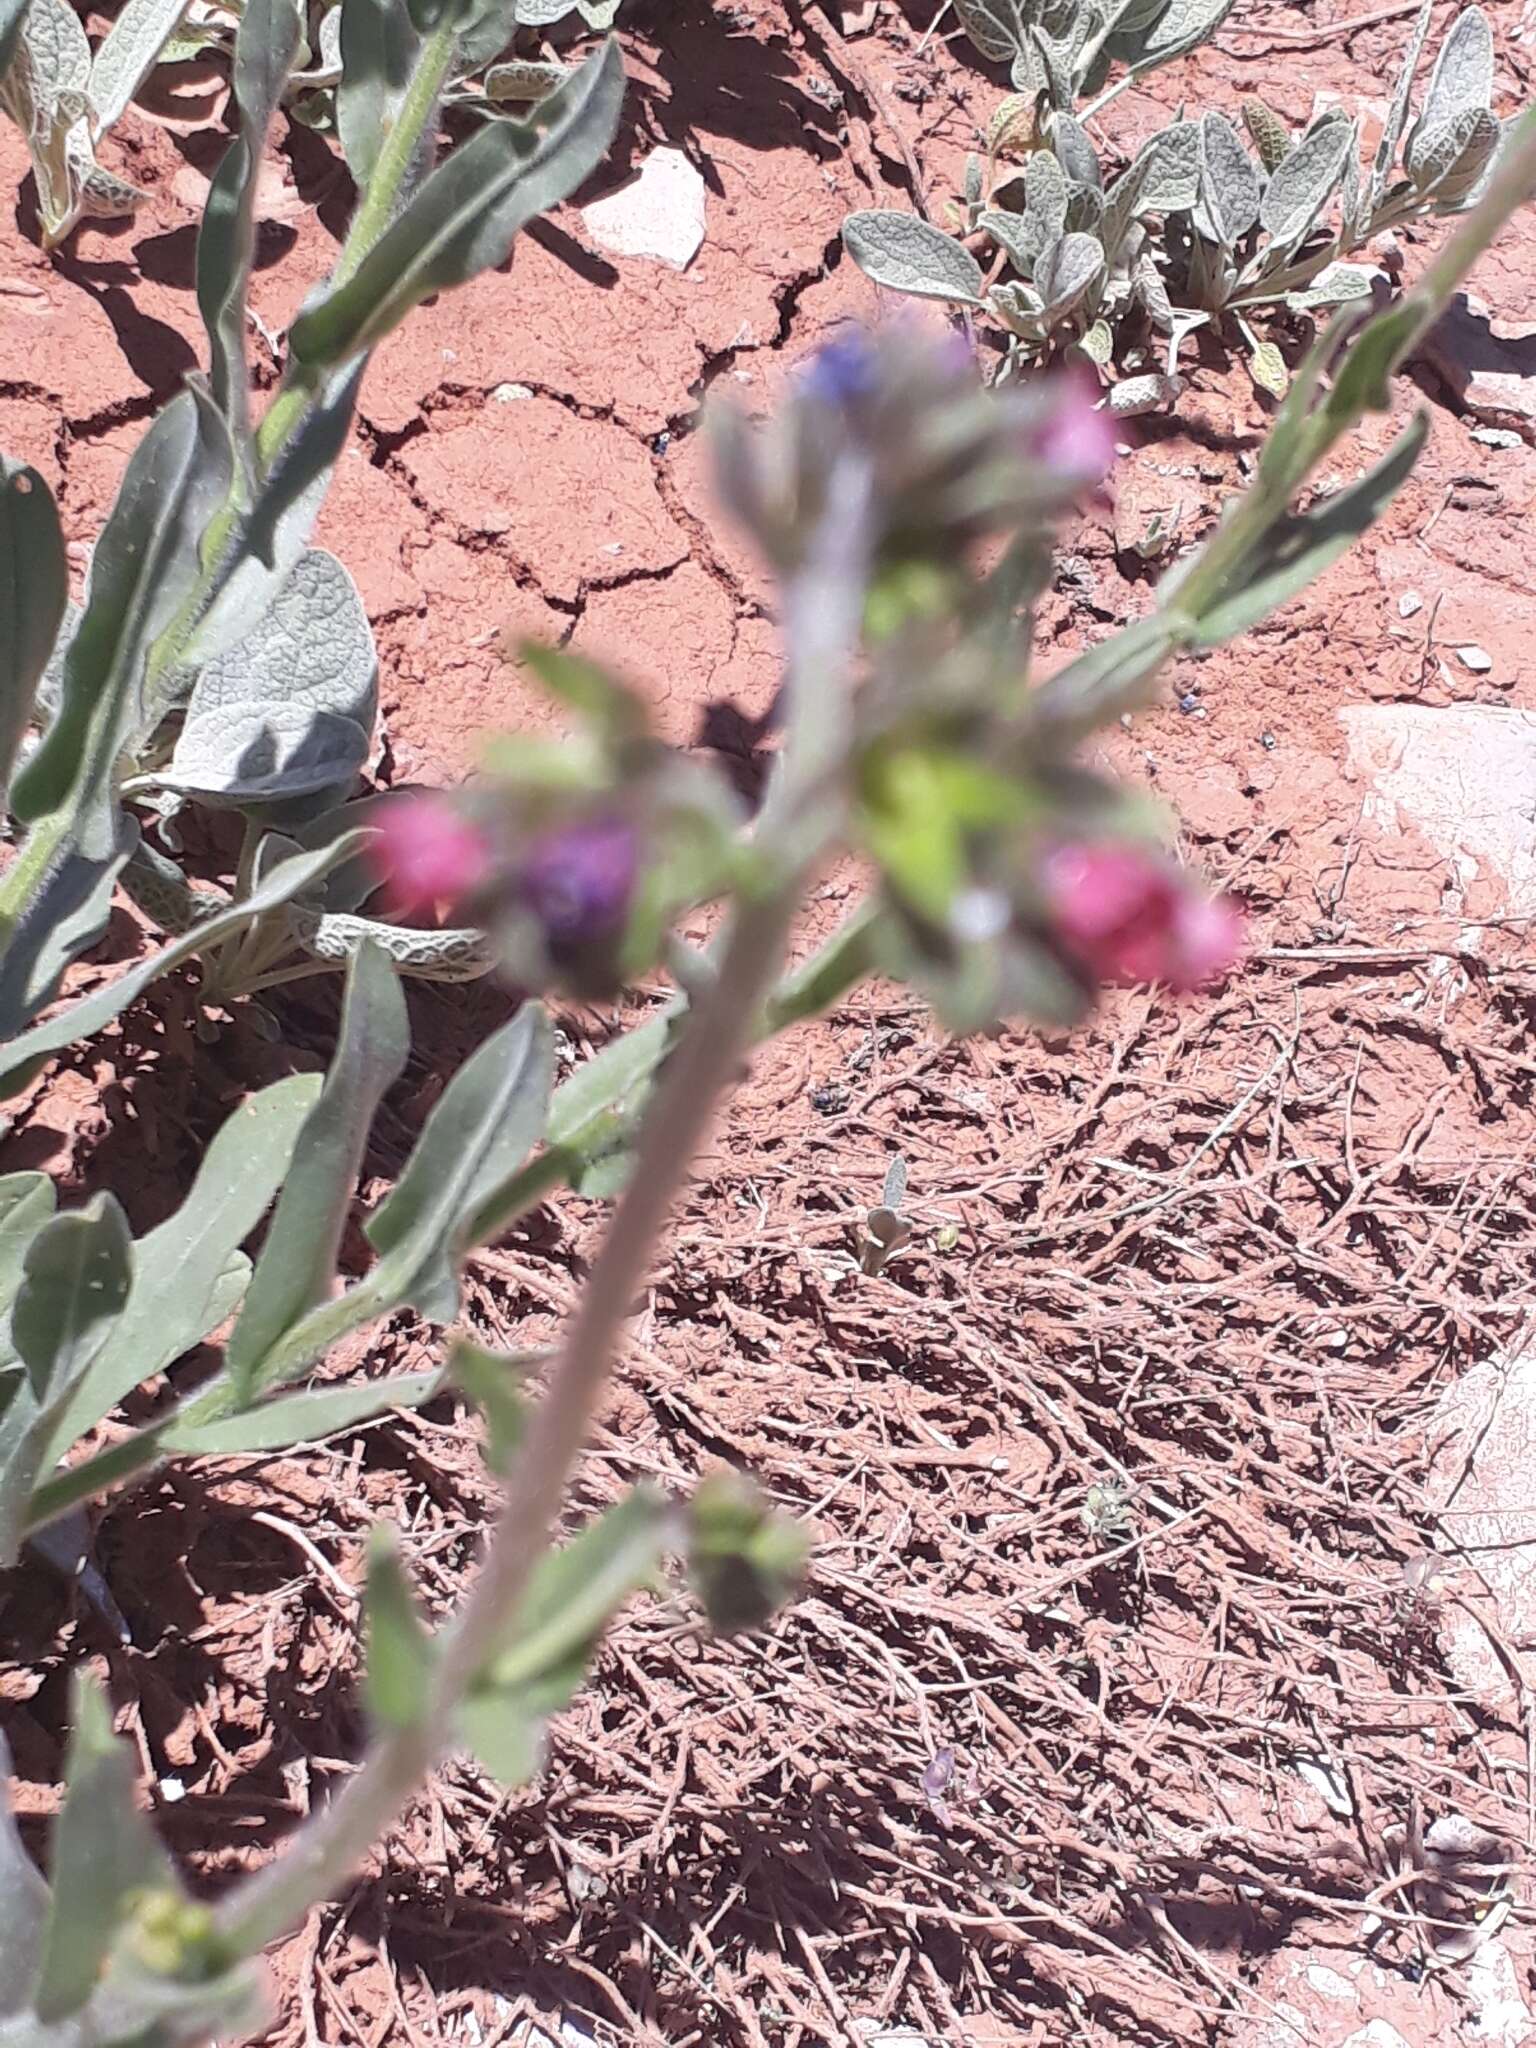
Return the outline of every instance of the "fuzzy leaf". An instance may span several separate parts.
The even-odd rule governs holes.
[[[366,762],[376,713],[378,661],[367,616],[348,571],[335,557],[319,549],[303,554],[254,632],[200,671],[169,766],[145,781],[219,807],[286,801],[327,789],[346,790]]]
[[[411,1728],[424,1718],[429,1704],[434,1644],[423,1620],[393,1533],[386,1524],[375,1526],[370,1539],[364,1606],[366,1645],[364,1697],[371,1722],[376,1728],[393,1729]]]
[[[1051,124],[1051,145],[1071,183],[1102,189],[1103,178],[1098,156],[1086,131],[1078,121],[1069,114],[1057,112]]]
[[[1289,152],[1291,145],[1290,132],[1285,123],[1263,100],[1250,95],[1241,104],[1245,124],[1258,152],[1265,173],[1273,173]]]
[[[360,189],[366,189],[386,137],[397,120],[420,50],[420,36],[408,10],[396,0],[343,0],[340,9],[342,76],[337,92],[337,127],[347,164]]]
[[[503,1355],[461,1337],[453,1342],[447,1373],[457,1389],[482,1412],[487,1428],[486,1462],[493,1473],[504,1478],[511,1470],[512,1460],[524,1434],[527,1408],[520,1386],[527,1364],[539,1354]]]
[[[56,1211],[57,1189],[52,1177],[44,1173],[28,1171],[0,1177],[0,1324],[8,1314],[22,1280],[26,1253],[34,1237]]]
[[[546,1128],[553,1071],[552,1032],[541,1006],[529,1003],[461,1066],[436,1104],[396,1186],[369,1219],[364,1229],[382,1260],[393,1258],[403,1266],[401,1275],[390,1291],[396,1300],[408,1300],[432,1321],[451,1322],[459,1312],[458,1262],[466,1246],[463,1232],[487,1195],[524,1162]]]
[[[1334,306],[1372,297],[1375,272],[1370,266],[1342,263],[1328,265],[1308,287],[1286,294],[1285,303],[1293,311],[1305,311]]]
[[[1494,46],[1490,20],[1479,6],[1471,6],[1455,19],[1438,54],[1417,126],[1430,131],[1441,129],[1458,115],[1490,110],[1493,90]]]
[[[53,1833],[51,1909],[34,2009],[43,2023],[56,2022],[81,2009],[94,1991],[114,1939],[129,1910],[132,1895],[142,1887],[168,1880],[169,1864],[135,1798],[137,1770],[130,1749],[114,1735],[107,1701],[94,1677],[80,1672],[75,1680],[72,1731],[66,1758],[64,1803]]]
[[[1501,128],[1497,118],[1480,107],[1454,114],[1439,128],[1429,128],[1421,121],[1410,136],[1404,162],[1411,181],[1422,192],[1438,193],[1444,185],[1454,190],[1461,184],[1469,189],[1478,179],[1499,143]]]
[[[1322,573],[1380,517],[1413,468],[1427,433],[1427,414],[1420,412],[1379,462],[1359,481],[1269,529],[1253,556],[1242,564],[1239,587],[1219,599],[1196,621],[1195,644],[1213,646],[1247,630],[1295,596]]]
[[[1099,319],[1084,334],[1079,344],[1087,358],[1097,366],[1102,367],[1110,361],[1113,351],[1113,332],[1107,321]]]
[[[11,23],[15,40],[10,63],[0,81],[0,100],[21,129],[32,163],[44,246],[50,249],[66,238],[81,214],[84,174],[93,163],[87,114],[91,67],[91,49],[79,18],[64,0],[32,0],[19,24]]]
[[[12,1767],[9,1749],[0,1733],[0,2032],[9,2016],[29,2012],[49,1905],[48,1889],[24,1847],[11,1812],[6,1787]]]
[[[1199,195],[1201,156],[1199,123],[1180,120],[1150,139],[1143,147],[1131,169],[1144,165],[1138,211],[1164,214],[1193,209]]]
[[[1430,26],[1433,0],[1424,0],[1414,24],[1383,127],[1374,162],[1367,215],[1373,215],[1380,206],[1390,181],[1410,102],[1413,80]]]
[[[613,1614],[632,1593],[653,1580],[674,1524],[671,1506],[657,1489],[637,1488],[564,1547],[546,1554],[535,1572],[505,1649],[495,1658],[459,1710],[459,1734],[490,1772],[507,1785],[522,1782],[537,1768],[543,1724],[549,1715],[567,1704],[584,1678],[593,1654]]]
[[[535,110],[528,121],[493,120],[457,149],[430,175],[349,277],[327,289],[301,312],[289,332],[294,359],[311,365],[340,364],[375,344],[425,298],[466,281],[505,260],[517,234],[530,219],[566,197],[602,161],[617,125],[625,79],[617,45],[610,42]]]
[[[876,283],[911,295],[980,306],[984,281],[980,267],[961,243],[913,215],[890,209],[856,211],[845,218],[842,230],[844,244],[857,266]]]
[[[982,211],[977,223],[1006,252],[1012,265],[1026,277],[1030,274],[1044,244],[1044,232],[1034,213],[1016,213],[993,209]]]
[[[1041,150],[1033,153],[1026,159],[1023,170],[1028,216],[1038,222],[1042,247],[1059,238],[1065,231],[1069,194],[1067,179],[1059,160],[1050,150]]]
[[[1353,146],[1354,124],[1344,116],[1321,120],[1299,142],[1273,174],[1263,197],[1259,218],[1275,249],[1293,248],[1307,234],[1339,184],[1347,152]]]
[[[135,1244],[133,1287],[110,1346],[83,1376],[57,1422],[44,1461],[55,1464],[84,1431],[103,1419],[130,1390],[163,1370],[210,1334],[233,1310],[248,1284],[251,1267],[239,1248],[257,1225],[279,1189],[321,1085],[318,1076],[295,1074],[260,1091],[225,1120],[207,1148],[185,1203],[170,1219]]]
[[[245,1404],[262,1388],[261,1368],[268,1352],[306,1312],[328,1296],[334,1278],[337,1253],[373,1118],[381,1099],[403,1071],[410,1043],[403,995],[391,966],[377,950],[366,947],[354,958],[348,980],[337,1047],[323,1089],[300,1134],[295,1160],[277,1205],[239,1317],[226,1348],[226,1376]]]
[[[68,569],[56,503],[43,477],[35,470],[0,454],[0,804],[4,799],[12,768],[34,710],[38,685],[47,668],[65,612],[68,590]]]
[[[1256,386],[1277,398],[1283,398],[1289,385],[1289,373],[1280,349],[1272,340],[1262,340],[1254,345],[1250,359],[1250,373]]]
[[[1035,275],[1035,286],[1044,302],[1044,316],[1048,326],[1053,327],[1066,320],[1103,279],[1105,267],[1104,248],[1092,234],[1068,233],[1042,253]]]
[[[1101,236],[1112,264],[1119,258],[1122,244],[1143,203],[1145,187],[1155,168],[1155,159],[1143,151],[1107,191]]]
[[[198,305],[210,342],[210,384],[215,404],[228,420],[242,460],[246,459],[249,399],[246,342],[246,295],[254,248],[254,214],[257,173],[267,133],[280,99],[300,41],[301,18],[298,0],[244,0],[233,60],[234,93],[240,116],[240,132],[224,156],[210,186],[197,242],[196,279]]]
[[[1435,182],[1431,194],[1437,214],[1465,210],[1479,198],[1489,182],[1497,163],[1505,133],[1504,124],[1493,114],[1479,110],[1469,121],[1469,132],[1463,148],[1449,170]]]
[[[9,929],[0,952],[0,1034],[18,1032],[55,999],[66,967],[99,940],[108,922],[115,883],[139,843],[137,823],[120,812],[106,823],[109,836],[103,840],[95,827],[71,820],[49,849],[46,871]],[[20,1076],[7,1076],[10,1085],[20,1086]]]
[[[127,0],[98,48],[91,69],[88,95],[98,137],[113,127],[155,63],[183,13],[188,0]]]
[[[1264,183],[1231,122],[1222,113],[1208,112],[1200,124],[1202,209],[1216,233],[1214,237],[1226,249],[1231,251],[1258,221]]]
[[[1003,283],[994,287],[988,295],[987,308],[1006,330],[1021,339],[1038,343],[1045,340],[1044,303],[1038,293],[1022,283]]]
[[[103,1346],[127,1303],[132,1273],[131,1243],[121,1209],[112,1196],[103,1194],[82,1209],[56,1215],[33,1237],[23,1260],[23,1276],[11,1312],[10,1339],[40,1404],[54,1399],[76,1383]]]
[[[95,1032],[133,1002],[150,983],[202,949],[222,943],[265,914],[313,888],[321,876],[359,850],[359,836],[283,862],[251,894],[205,921],[70,1007],[0,1046],[0,1095],[14,1091],[37,1061]]]
[[[954,11],[969,39],[982,56],[992,62],[1008,62],[1021,45],[1024,38],[1019,9],[1014,0],[954,0]]]
[[[0,75],[9,68],[20,35],[23,18],[30,0],[0,0]],[[0,2012],[5,2007],[0,2003]]]
[[[518,60],[497,65],[485,73],[484,91],[487,98],[497,102],[530,103],[543,99],[565,82],[569,75],[569,68],[562,63]]]
[[[1115,418],[1130,418],[1170,407],[1182,393],[1185,384],[1181,378],[1160,373],[1149,373],[1121,379],[1108,392],[1108,408]]]
[[[312,1386],[261,1403],[253,1408],[210,1421],[173,1424],[160,1434],[160,1448],[180,1454],[215,1457],[280,1452],[315,1443],[396,1409],[413,1411],[434,1397],[443,1384],[443,1372],[434,1370],[374,1380]]]

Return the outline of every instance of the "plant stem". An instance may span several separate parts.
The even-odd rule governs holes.
[[[799,891],[793,883],[741,908],[716,982],[695,1014],[643,1122],[639,1161],[590,1276],[548,1391],[535,1413],[508,1484],[508,1503],[485,1564],[456,1622],[445,1633],[426,1711],[418,1723],[384,1734],[359,1772],[324,1812],[303,1829],[294,1848],[239,1888],[218,1911],[220,1933],[235,1953],[256,1953],[343,1885],[451,1739],[450,1714],[465,1690],[500,1648],[556,1522],[572,1463],[579,1453],[655,1241],[744,1051],[787,938]]]

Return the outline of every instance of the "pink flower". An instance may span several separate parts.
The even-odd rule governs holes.
[[[1096,387],[1091,380],[1075,374],[1059,376],[1048,389],[1046,414],[1033,433],[1032,453],[1065,482],[1081,486],[1101,483],[1113,463],[1115,449],[1113,428],[1109,416],[1095,402]]]
[[[1230,896],[1209,897],[1191,886],[1176,866],[1154,849],[1128,841],[1071,842],[1054,848],[1043,864],[1041,880],[1048,915],[1061,946],[1094,980],[1118,984],[1160,982],[1182,992],[1219,980],[1241,955],[1245,921],[1240,905]]]
[[[388,884],[393,905],[400,911],[418,910],[442,901],[457,902],[471,894],[490,877],[493,853],[485,836],[446,796],[422,793],[383,811],[374,858]]]

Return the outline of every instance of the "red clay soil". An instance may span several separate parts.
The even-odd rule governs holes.
[[[1536,449],[1487,444],[1429,371],[1340,458],[1342,482],[1428,397],[1430,450],[1380,529],[1255,636],[1181,669],[1111,755],[1182,814],[1190,854],[1253,906],[1255,957],[1215,999],[1122,996],[1071,1044],[1022,1032],[952,1045],[907,997],[878,988],[763,1052],[700,1169],[632,1330],[572,1515],[645,1475],[681,1485],[727,1458],[820,1529],[808,1592],[761,1641],[717,1644],[681,1601],[636,1603],[526,1791],[506,1797],[465,1762],[444,1769],[355,1889],[276,1954],[273,2044],[508,2042],[528,2015],[570,2016],[602,2043],[848,2044],[902,2026],[938,2043],[1334,2044],[1327,1999],[1293,1963],[1314,1942],[1358,1963],[1362,1899],[1391,1875],[1391,1829],[1457,1811],[1496,1829],[1522,1864],[1532,1845],[1530,1701],[1491,1706],[1457,1689],[1412,1565],[1430,1543],[1424,1484],[1442,1388],[1509,1342],[1530,1307],[1535,979],[1520,905],[1370,803],[1338,714],[1347,705],[1535,705],[1528,539]],[[997,85],[944,30],[916,54],[931,8],[686,4],[629,10],[629,122],[605,191],[658,141],[686,151],[708,185],[707,240],[689,271],[602,256],[570,207],[523,238],[511,268],[423,311],[379,355],[321,532],[358,576],[381,647],[387,777],[460,776],[484,730],[546,716],[507,651],[529,631],[610,655],[652,690],[665,730],[753,779],[778,669],[765,581],[712,509],[695,419],[706,390],[757,406],[837,323],[884,310],[838,250],[842,214],[869,202],[942,208]],[[291,1458],[183,1464],[101,1513],[96,1553],[135,1638],[121,1650],[63,1587],[32,1572],[0,1580],[0,1703],[20,1809],[36,1826],[56,1806],[68,1673],[84,1661],[106,1672],[173,1852],[210,1889],[262,1858],[355,1766],[358,1576],[367,1524],[390,1517],[436,1614],[460,1597],[494,1502],[471,1421],[447,1401]],[[128,117],[109,152],[152,196],[125,232],[87,227],[56,261],[38,253],[25,196],[0,254],[0,444],[50,475],[80,561],[144,421],[197,357],[193,232],[223,132]],[[240,1022],[203,1048],[176,985],[49,1070],[15,1114],[4,1165],[47,1164],[73,1197],[111,1184],[142,1226],[162,1214],[210,1127],[273,1064],[324,1060],[332,998],[299,985],[278,1052]],[[1181,507],[1180,544],[1202,533],[1261,445],[1269,406],[1213,351],[1175,421],[1139,422],[1107,507],[1071,534],[1041,625],[1047,667],[1151,602],[1135,545],[1154,511]],[[1407,32],[1402,7],[1358,30],[1275,1],[1114,107],[1104,126],[1127,149],[1173,106],[1258,92],[1299,121],[1322,92],[1380,101]],[[556,1332],[602,1224],[598,1208],[564,1200],[474,1266],[472,1326],[522,1348]],[[295,128],[272,161],[255,310],[274,333],[331,259],[348,187],[323,140]],[[502,1006],[491,991],[414,992],[418,1054],[380,1125],[365,1198],[386,1186],[443,1077]],[[1410,1917],[1385,1906],[1379,2006],[1413,2046],[1473,2036],[1464,1978],[1418,1975]],[[909,1161],[914,1244],[872,1280],[849,1254],[895,1153]],[[1472,290],[1511,321],[1536,319],[1536,240],[1526,219],[1482,265]],[[439,1335],[401,1316],[328,1370],[382,1373],[438,1353]],[[1498,4],[1501,109],[1533,88],[1514,4]],[[1523,1881],[1508,1947],[1522,1991],[1531,1972]],[[613,1018],[566,1016],[571,1057],[604,1040]],[[1088,1524],[1106,1485],[1125,1494],[1127,1522]],[[91,975],[140,943],[125,918]],[[1476,1565],[1460,1562],[1452,1592],[1478,1605]],[[1471,641],[1492,658],[1478,675],[1446,651]],[[826,922],[850,889],[834,881],[807,922]],[[24,169],[6,128],[0,190]]]

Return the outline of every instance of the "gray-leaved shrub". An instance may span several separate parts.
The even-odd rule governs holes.
[[[1260,100],[1243,103],[1240,123],[1219,109],[1175,120],[1110,177],[1082,123],[1125,85],[1207,37],[1228,11],[1219,0],[1165,6],[1029,6],[1025,0],[966,0],[961,18],[983,54],[1010,60],[1019,90],[992,118],[985,161],[975,157],[956,235],[894,210],[859,211],[844,221],[844,243],[861,270],[889,289],[960,305],[1001,332],[1004,376],[1073,350],[1118,377],[1108,402],[1123,415],[1175,398],[1180,343],[1209,325],[1241,337],[1255,382],[1279,396],[1288,377],[1278,345],[1253,324],[1275,314],[1309,315],[1372,294],[1379,272],[1357,257],[1376,234],[1407,221],[1467,211],[1490,183],[1505,127],[1492,112],[1493,32],[1480,7],[1467,8],[1449,28],[1415,118],[1409,104],[1431,17],[1427,0],[1417,18],[1372,164],[1361,164],[1360,122],[1339,109],[1321,113],[1298,135]],[[1116,85],[1099,91],[1114,61],[1128,67]],[[1097,93],[1095,105],[1078,110],[1078,95]]]

